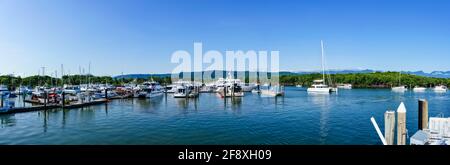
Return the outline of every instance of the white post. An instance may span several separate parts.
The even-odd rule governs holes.
[[[388,145],[392,145],[394,144],[395,130],[395,112],[393,111],[386,111],[384,115],[385,125],[385,137],[387,144]]]
[[[405,106],[403,102],[401,102],[397,110],[397,145],[405,145],[406,143],[406,110]]]
[[[381,140],[383,144],[383,145],[387,145],[386,141],[378,126],[378,125],[375,120],[374,117],[370,117],[372,118],[370,119],[375,128],[377,132],[379,137]]]

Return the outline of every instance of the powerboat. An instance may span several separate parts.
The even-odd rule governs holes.
[[[160,96],[164,95],[163,94],[163,89],[161,85],[157,82],[153,81],[149,82],[145,82],[144,81],[142,91],[145,93],[145,97],[148,98],[152,98]]]
[[[272,97],[279,96],[283,96],[284,94],[284,87],[282,86],[275,85],[277,86],[271,86],[267,89],[264,89],[260,91],[261,93],[261,95],[274,96]]]
[[[184,83],[177,86],[176,85],[176,90],[177,90],[174,94],[174,98],[193,98],[198,96],[199,94],[199,87],[193,85],[189,83]]]
[[[64,93],[69,94],[75,95],[81,92],[81,90],[79,86],[69,85],[64,85],[63,90]]]
[[[227,83],[222,87],[218,88],[219,94],[223,97],[242,97],[244,96],[244,92],[240,84],[238,83]]]
[[[443,85],[437,85],[439,86],[435,86],[433,89],[434,92],[445,92],[449,89],[445,86]]]
[[[341,84],[337,85],[337,88],[342,89],[352,89],[352,84]]]

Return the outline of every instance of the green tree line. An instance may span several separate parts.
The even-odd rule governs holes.
[[[329,75],[332,82],[332,84],[336,84],[345,83],[351,84],[355,87],[360,88],[386,88],[401,85],[405,85],[409,87],[420,86],[427,87],[431,87],[437,85],[443,85],[450,86],[450,79],[446,78],[438,78],[426,77],[408,74],[402,74],[399,77],[399,72],[377,72],[373,73],[365,73],[343,74],[333,74]],[[280,83],[284,85],[298,85],[309,86],[312,84],[313,80],[322,79],[322,74],[316,73],[317,74],[294,75],[282,75],[280,78]],[[327,75],[326,80],[328,80]],[[401,80],[399,84],[399,79]]]
[[[46,86],[50,87],[55,86],[61,86],[64,84],[74,85],[87,84],[89,83],[94,84],[110,84],[119,86],[128,83],[135,83],[140,84],[146,81],[152,80],[158,82],[163,85],[171,84],[171,77],[153,77],[133,79],[129,78],[123,78],[125,79],[117,78],[118,79],[108,76],[104,76],[82,75],[69,75],[71,76],[66,75],[61,78],[56,78],[48,76],[31,76],[23,78],[21,77],[17,77],[6,75],[2,75],[4,76],[0,76],[0,85],[7,85],[10,89],[14,89],[22,85],[23,86],[35,87],[36,86]]]

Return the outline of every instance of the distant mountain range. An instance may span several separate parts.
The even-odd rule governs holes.
[[[402,71],[402,73],[415,75],[427,77],[444,78],[450,78],[450,71],[435,71],[428,73],[421,71]],[[131,78],[133,79],[138,78],[159,77],[168,77],[172,74],[168,73],[163,73],[165,74],[128,74],[124,75],[114,76],[114,78],[119,79],[123,78],[127,79]],[[328,70],[327,73],[332,74],[342,74],[361,73],[366,73],[383,72],[383,71],[376,70],[366,69],[364,70]],[[306,74],[319,73],[322,71],[282,71],[281,70],[280,75],[299,75]]]

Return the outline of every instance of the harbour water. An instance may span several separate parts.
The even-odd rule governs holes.
[[[203,93],[196,99],[175,98],[170,94],[154,99],[129,99],[113,100],[107,104],[67,110],[58,109],[43,111],[0,115],[0,144],[336,144],[340,145],[351,144],[381,144],[379,139],[370,121],[370,117],[374,116],[381,128],[384,128],[383,115],[387,109],[395,110],[401,101],[405,102],[407,110],[407,127],[410,137],[417,129],[417,100],[423,98],[429,101],[429,116],[450,115],[450,99],[448,93],[436,93],[429,91],[422,93],[416,93],[409,91],[402,93],[396,93],[388,89],[362,89],[340,90],[338,94],[324,95],[312,95],[307,93],[304,88],[286,87],[285,97],[263,97],[254,93],[247,93],[241,98],[222,98],[213,93]],[[22,105],[20,99],[16,98],[16,105]]]

